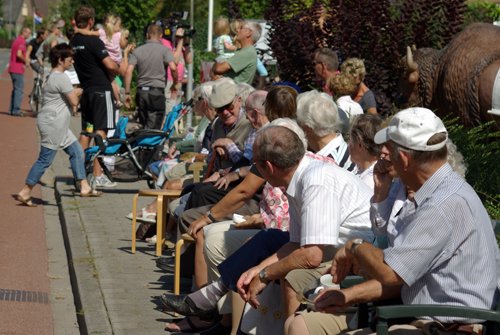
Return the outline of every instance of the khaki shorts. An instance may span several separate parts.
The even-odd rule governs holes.
[[[351,321],[355,314],[334,314],[315,312],[307,312],[299,314],[303,318],[310,335],[321,335],[342,334],[347,331],[349,331],[348,325]]]
[[[286,276],[285,279],[296,292],[303,292],[308,291],[315,288],[319,285],[319,279],[322,275],[326,274],[331,266],[332,260],[335,253],[337,249],[331,248],[325,248],[324,252],[323,261],[318,268],[312,269],[299,269],[290,271]]]

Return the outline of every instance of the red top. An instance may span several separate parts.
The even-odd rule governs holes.
[[[13,73],[24,74],[25,68],[25,62],[17,57],[18,50],[22,50],[21,51],[24,57],[26,57],[26,40],[22,36],[18,36],[14,41],[11,48],[9,67],[8,69],[9,73]]]

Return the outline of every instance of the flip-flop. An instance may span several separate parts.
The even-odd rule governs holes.
[[[87,193],[75,192],[74,194],[79,196],[82,197],[100,197],[103,193],[103,192],[95,190],[91,190],[91,191]]]
[[[28,207],[37,207],[37,205],[32,202],[32,198],[31,197],[26,199],[21,197],[19,194],[11,194],[11,195],[15,200],[20,202],[22,204]]]
[[[205,326],[199,326],[195,325],[193,321],[189,317],[185,317],[183,320],[186,320],[187,324],[188,327],[180,329],[175,329],[168,326],[170,323],[166,324],[164,329],[167,331],[172,332],[177,334],[186,333],[193,333],[203,331],[209,329],[214,326],[217,322],[210,322],[204,321],[200,319],[199,321],[207,323],[207,325]],[[180,322],[179,323],[183,321],[178,321]]]

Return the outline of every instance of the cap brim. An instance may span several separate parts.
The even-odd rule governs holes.
[[[210,99],[209,97],[209,103],[211,108],[219,108],[227,105],[234,101],[236,95],[231,98],[225,98],[227,97],[221,98],[220,97],[213,99],[214,98]]]
[[[390,140],[389,135],[389,127],[387,127],[380,130],[375,134],[374,138],[374,142],[377,144],[382,144]]]

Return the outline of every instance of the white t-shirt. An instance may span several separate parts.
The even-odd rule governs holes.
[[[362,108],[360,104],[354,101],[351,97],[346,95],[338,98],[336,103],[347,115],[351,120],[354,115],[359,115],[364,113]]]

